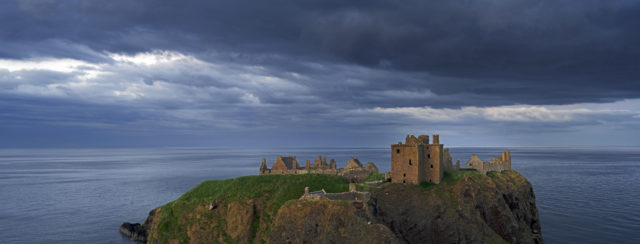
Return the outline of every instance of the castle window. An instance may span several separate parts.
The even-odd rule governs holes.
[[[427,157],[430,158],[430,154],[428,154]]]
[[[403,177],[406,177],[406,173],[405,174],[404,172]]]
[[[396,153],[399,154],[400,153],[400,149],[396,149]]]
[[[410,159],[409,161],[409,165],[412,165],[412,161]]]
[[[406,183],[406,180],[403,180],[403,183]]]
[[[431,164],[430,167],[433,168],[433,164]]]

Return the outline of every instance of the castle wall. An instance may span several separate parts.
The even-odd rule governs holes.
[[[444,150],[442,144],[432,144],[428,146],[428,152],[426,156],[427,165],[426,166],[427,171],[426,181],[436,183],[440,183],[443,176],[443,169],[444,171],[443,162],[443,154]],[[438,141],[436,135],[434,135],[434,142]]]
[[[504,163],[500,161],[496,162],[483,162],[483,173],[487,174],[486,173],[486,172],[495,171],[499,172],[503,170],[504,170]]]
[[[442,162],[443,170],[454,170],[454,168],[452,160],[453,160],[449,150],[449,148],[444,148],[443,159],[443,164]]]

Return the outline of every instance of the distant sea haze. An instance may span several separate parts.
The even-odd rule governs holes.
[[[296,155],[299,160],[312,160],[320,154],[336,160],[340,168],[352,155],[364,162],[373,161],[383,172],[390,169],[390,149],[384,148],[225,149],[205,148],[158,148],[147,149],[0,149],[0,243],[133,243],[119,235],[118,228],[123,221],[143,222],[150,210],[173,200],[202,181],[216,179],[224,179],[257,174],[261,158],[265,157],[270,167],[277,155]],[[454,161],[459,160],[463,166],[473,152],[485,160],[498,156],[503,149],[511,150],[512,167],[527,177],[533,185],[541,220],[543,237],[547,243],[640,243],[640,148],[565,148],[492,147],[488,148],[451,148]]]

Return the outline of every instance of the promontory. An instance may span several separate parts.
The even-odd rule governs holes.
[[[205,181],[174,201],[152,210],[143,225],[124,223],[119,231],[135,240],[150,243],[543,243],[539,218],[532,186],[526,178],[511,168],[511,154],[507,151],[489,161],[483,161],[474,155],[467,163],[465,168],[452,164],[448,149],[439,144],[437,134],[431,144],[426,136],[407,136],[405,143],[392,144],[392,172],[380,173],[374,163],[363,165],[355,158],[350,159],[344,168],[336,168],[336,162],[326,163],[326,157],[319,157],[312,165],[308,160],[303,167],[292,157],[278,157],[272,168],[267,168],[264,159],[260,168],[260,175],[239,177],[234,179]]]

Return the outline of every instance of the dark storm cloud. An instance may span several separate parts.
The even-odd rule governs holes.
[[[90,50],[132,53],[157,49],[177,50],[196,54],[205,60],[208,53],[225,53],[234,59],[271,66],[275,69],[289,70],[296,67],[273,61],[268,55],[276,54],[289,59],[310,60],[315,62],[354,64],[399,72],[393,82],[398,90],[427,90],[440,95],[471,95],[485,98],[472,101],[414,100],[412,105],[455,106],[486,101],[486,105],[523,103],[528,104],[560,104],[593,101],[601,102],[640,96],[640,45],[640,3],[633,1],[538,1],[526,0],[504,1],[491,0],[477,1],[452,0],[422,1],[182,1],[74,1],[24,0],[20,1],[4,1],[0,14],[0,37],[4,45],[0,49],[0,54],[7,59],[43,55],[100,60],[93,52],[69,52],[68,45],[85,45]],[[392,82],[367,81],[367,87],[374,91],[386,90]],[[415,73],[429,74],[430,78],[414,81]],[[340,82],[340,74],[336,74],[335,84]]]
[[[298,138],[323,138],[318,141],[306,140],[304,145],[386,145],[401,133],[440,133],[455,145],[544,144],[550,138],[577,138],[611,136],[628,138],[625,142],[636,143],[632,137],[640,126],[640,81],[640,2],[630,1],[503,0],[365,1],[324,0],[271,1],[223,0],[212,1],[124,0],[8,0],[0,2],[0,122],[1,146],[38,145],[34,138],[43,139],[42,145],[142,145],[200,145],[215,140],[215,145],[247,145],[249,140],[259,147],[266,141],[274,145],[289,145]]]

